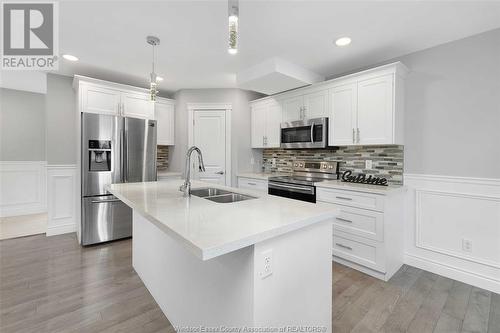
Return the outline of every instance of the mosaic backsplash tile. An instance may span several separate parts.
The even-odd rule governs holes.
[[[169,146],[159,145],[157,147],[157,171],[164,171],[168,170],[169,152]]]
[[[389,185],[403,185],[404,156],[404,146],[400,145],[382,145],[380,146],[352,146],[334,147],[323,149],[310,149],[304,150],[275,148],[277,149],[263,149],[263,165],[268,170],[275,172],[292,172],[292,166],[294,161],[299,160],[308,160],[339,161],[340,173],[349,170],[356,174],[360,173],[371,174],[387,178]],[[371,170],[365,169],[365,160],[373,160],[373,166]],[[276,158],[276,166],[272,166],[272,159]]]

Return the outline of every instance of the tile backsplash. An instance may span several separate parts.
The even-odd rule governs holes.
[[[157,170],[160,171],[165,171],[168,169],[169,155],[169,146],[159,145],[157,147]]]
[[[340,173],[349,170],[356,174],[360,173],[371,174],[387,178],[390,185],[403,185],[404,153],[404,146],[398,145],[381,145],[379,146],[352,146],[334,147],[323,149],[309,149],[305,150],[295,149],[282,149],[280,148],[263,150],[263,164],[270,170],[274,172],[292,172],[292,165],[295,160],[310,160],[339,161]],[[372,169],[365,169],[365,160],[372,160],[373,164]],[[276,158],[276,165],[272,167],[272,159]]]

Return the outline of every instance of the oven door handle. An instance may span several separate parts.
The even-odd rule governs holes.
[[[297,192],[314,195],[315,193],[315,188],[313,187],[305,186],[293,185],[285,184],[271,183],[271,181],[268,185],[269,188],[288,191],[291,192]]]
[[[311,124],[310,133],[311,144],[312,143],[314,143],[314,124]]]

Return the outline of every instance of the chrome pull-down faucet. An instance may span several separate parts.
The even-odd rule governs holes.
[[[187,197],[191,196],[191,189],[190,172],[191,156],[193,151],[196,151],[198,155],[199,169],[200,172],[204,172],[205,170],[202,154],[201,150],[197,147],[193,146],[188,149],[186,156],[185,171],[185,179],[184,184],[178,189],[184,193],[183,197]]]

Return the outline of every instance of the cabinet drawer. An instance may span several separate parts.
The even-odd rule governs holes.
[[[317,200],[320,201],[332,203],[354,207],[374,210],[379,211],[383,211],[384,204],[384,200],[383,196],[378,195],[359,192],[333,189],[317,188]]]
[[[334,221],[334,230],[342,231],[369,239],[380,241],[384,241],[384,228],[383,213],[362,209],[355,208],[344,206],[338,206],[340,212]]]
[[[333,236],[333,255],[353,262],[366,267],[385,273],[385,254],[384,252],[383,243],[379,243],[375,241],[372,241],[340,232],[336,232]]]
[[[238,177],[238,186],[239,188],[255,190],[267,193],[268,189],[268,182],[264,180],[245,178],[240,177],[239,179]]]

